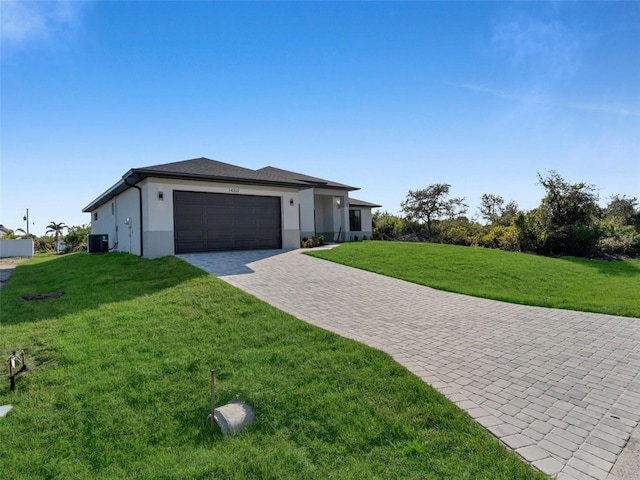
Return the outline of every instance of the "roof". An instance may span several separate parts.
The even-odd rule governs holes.
[[[256,171],[259,172],[301,182],[310,187],[319,187],[352,190],[358,190],[359,188],[327,180],[320,178],[302,174],[273,167],[268,166]]]
[[[349,198],[349,205],[350,207],[354,207],[358,206],[361,207],[380,208],[383,206],[376,204],[352,198]]]
[[[262,172],[233,165],[202,157],[200,158],[152,166],[132,169],[124,175],[122,179],[127,179],[129,184],[136,183],[148,177],[173,178],[212,181],[222,181],[236,183],[264,184],[297,187],[301,186],[301,182],[283,178],[266,172]]]
[[[193,159],[132,169],[123,175],[122,179],[84,208],[82,212],[91,212],[119,194],[148,177],[192,180],[259,185],[281,186],[297,188],[322,187],[349,190],[357,190],[358,188],[310,176],[271,167],[266,167],[259,170],[253,170],[202,157]]]

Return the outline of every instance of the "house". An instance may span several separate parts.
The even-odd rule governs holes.
[[[359,188],[272,167],[253,170],[205,158],[177,162],[131,169],[114,185],[84,208],[82,212],[91,213],[91,234],[108,235],[108,245],[110,250],[127,252],[149,258],[185,253],[230,250],[299,248],[301,238],[322,236],[329,242],[371,238],[372,232],[371,210],[379,205],[350,198],[349,193]]]

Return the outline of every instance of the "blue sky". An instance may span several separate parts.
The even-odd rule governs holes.
[[[80,210],[119,179],[128,169],[204,156],[249,168],[274,166],[361,187],[354,197],[384,205],[382,209],[396,214],[409,189],[423,188],[434,183],[450,183],[452,196],[464,196],[474,216],[482,193],[493,193],[518,202],[522,209],[536,208],[543,194],[536,175],[554,170],[571,182],[583,181],[598,186],[603,205],[612,193],[640,197],[640,2],[275,2],[16,2],[2,0],[1,15],[0,222],[10,228],[25,228],[23,216],[29,207],[32,233],[42,234],[50,221],[87,225],[91,218]]]

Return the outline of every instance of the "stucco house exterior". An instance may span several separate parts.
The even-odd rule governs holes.
[[[253,170],[205,158],[199,158],[183,161],[131,169],[115,184],[85,207],[82,212],[91,213],[91,233],[98,235],[108,235],[109,250],[127,252],[149,258],[185,253],[230,250],[299,248],[301,239],[322,236],[329,242],[371,238],[372,232],[371,210],[379,205],[350,198],[349,194],[359,188],[272,167]]]

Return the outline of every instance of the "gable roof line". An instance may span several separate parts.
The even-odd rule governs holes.
[[[376,208],[380,208],[383,206],[374,203],[368,202],[350,197],[349,198],[349,206],[358,206]]]
[[[318,187],[342,189],[350,191],[360,189],[354,187],[272,167],[267,167],[257,170],[253,170],[202,157],[193,159],[132,169],[128,170],[116,184],[99,196],[82,210],[84,213],[90,212],[131,187],[127,183],[136,184],[148,177],[203,181],[208,182],[222,182],[236,184],[265,185],[297,188],[302,189],[313,187]]]
[[[295,172],[277,168],[275,167],[268,166],[258,170],[257,171],[276,175],[301,182],[309,186],[313,186],[329,188],[344,189],[351,191],[355,190],[359,190],[359,188],[336,182]]]
[[[128,179],[136,183],[145,178],[151,176],[163,178],[178,178],[208,180],[219,180],[241,182],[256,182],[260,184],[272,184],[288,186],[297,186],[301,183],[280,177],[266,174],[253,170],[202,157],[200,158],[139,168],[134,168],[128,171],[123,178]]]

